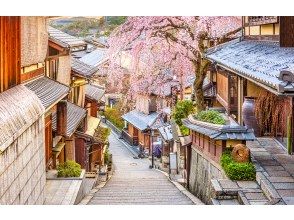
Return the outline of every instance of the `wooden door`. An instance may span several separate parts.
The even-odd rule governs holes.
[[[47,165],[49,161],[52,156],[52,146],[53,142],[52,131],[52,116],[51,114],[45,118],[45,155],[46,163]]]

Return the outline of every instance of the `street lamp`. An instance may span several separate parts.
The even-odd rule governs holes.
[[[154,151],[153,146],[154,148],[153,143],[154,130],[152,128],[151,133],[151,147],[152,161],[152,168],[154,168]]]

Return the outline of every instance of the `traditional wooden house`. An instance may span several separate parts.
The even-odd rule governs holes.
[[[294,47],[293,32],[294,17],[260,16],[248,16],[243,18],[243,36],[239,39],[234,40],[210,49],[207,51],[206,58],[212,62],[217,85],[217,101],[225,108],[227,113],[237,120],[239,124],[254,128],[256,136],[273,136],[288,149],[289,153],[293,153],[294,143],[293,138],[293,112],[294,78],[293,65]]]
[[[0,204],[43,204],[44,200],[44,188],[46,180],[45,169],[46,162],[48,155],[45,151],[49,142],[46,135],[48,127],[45,123],[45,117],[58,101],[67,95],[68,91],[67,87],[45,77],[44,72],[45,60],[48,42],[47,25],[47,17],[16,17],[0,17],[0,93],[0,169]],[[42,99],[47,93],[48,99]],[[32,89],[31,85],[35,84]]]

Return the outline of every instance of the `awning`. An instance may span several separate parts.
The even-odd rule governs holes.
[[[92,75],[96,73],[98,70],[98,68],[94,66],[90,65],[87,64],[75,58],[72,58],[71,63],[71,68],[74,73],[75,74],[76,74],[83,77],[88,78],[92,77]]]
[[[47,77],[41,77],[36,79],[25,84],[24,85],[29,89],[35,93],[41,101],[46,110],[47,110],[52,107],[53,104],[55,104],[65,97],[69,92],[70,88],[65,85],[58,82]]]
[[[288,48],[280,47],[278,42],[245,40],[241,41],[238,39],[209,49],[206,54],[206,57],[218,65],[243,77],[263,85],[269,89],[275,90],[280,93],[293,92],[294,90],[294,83],[282,81],[278,78],[282,70],[287,70],[292,68],[294,63],[294,48]]]
[[[79,106],[67,101],[67,122],[66,120],[67,125],[66,136],[69,137],[74,133],[82,121],[86,116],[87,113],[85,109],[80,107]],[[56,113],[52,115],[52,127],[55,132],[57,129],[57,115]]]
[[[79,38],[73,36],[59,30],[49,26],[48,28],[49,38],[52,41],[58,44],[63,47],[73,48],[82,47],[86,48],[87,44],[84,40],[80,40]]]
[[[184,126],[185,126],[191,130],[192,130],[205,135],[215,140],[255,140],[256,138],[254,134],[252,129],[248,129],[247,127],[241,126],[237,124],[231,125],[219,126],[219,127],[210,123],[201,122],[197,123],[196,123],[194,119],[193,122],[188,118],[182,120]]]
[[[152,124],[159,124],[155,122],[159,115],[158,113],[154,112],[148,115],[143,113],[136,110],[133,110],[127,113],[122,116],[123,119],[128,122],[134,126],[138,129],[142,131],[146,130],[148,128],[156,128],[152,126],[154,125]],[[156,125],[159,127],[162,125]]]
[[[99,126],[101,120],[100,119],[100,118],[93,117],[91,116],[87,116],[87,131],[86,129],[85,134],[93,137],[94,133],[95,133],[95,129]]]
[[[98,101],[97,102],[101,100],[105,92],[105,89],[95,85],[91,84],[87,84],[86,87],[85,93],[86,97],[92,100]]]

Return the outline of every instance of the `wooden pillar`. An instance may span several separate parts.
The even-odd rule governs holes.
[[[242,78],[238,76],[238,113],[237,120],[240,125],[243,125],[242,106],[243,104],[244,95],[243,86],[244,82],[243,84],[243,78]]]
[[[57,135],[66,135],[67,125],[67,102],[65,100],[61,100],[57,105]]]
[[[190,144],[186,146],[186,163],[187,179],[187,187],[189,190],[189,180],[190,176],[191,164],[191,158],[192,144]]]
[[[65,145],[65,161],[70,160],[74,160],[75,162],[75,148],[74,137],[72,137],[67,139],[66,138]]]

